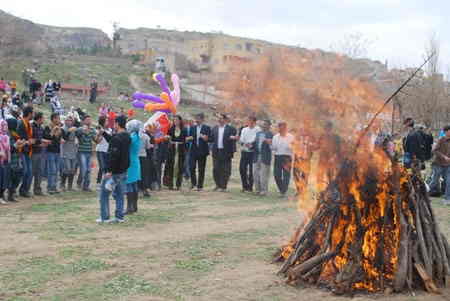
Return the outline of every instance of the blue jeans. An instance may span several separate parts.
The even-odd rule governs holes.
[[[82,189],[89,189],[90,183],[91,156],[91,152],[79,152],[80,163],[80,167],[81,183]]]
[[[42,169],[41,173],[41,177],[42,177],[47,179],[48,175],[48,171],[47,156],[47,152],[46,148],[43,148],[41,154],[41,169]]]
[[[119,219],[123,219],[124,217],[123,213],[124,209],[124,195],[126,191],[126,185],[127,173],[125,173],[112,175],[112,178],[115,184],[115,187],[113,192],[113,196],[116,202],[115,218]],[[103,221],[110,219],[109,199],[111,192],[106,189],[105,186],[107,179],[103,179],[101,187],[100,196],[100,216]]]
[[[430,191],[440,191],[441,189],[441,185],[440,183],[441,177],[445,179],[446,179],[445,184],[445,200],[450,200],[450,166],[441,166],[434,164],[432,166],[432,179],[430,185]]]
[[[134,183],[130,183],[126,184],[126,193],[128,193],[139,192],[138,183],[139,182],[132,182]]]
[[[59,153],[47,152],[47,156],[48,176],[48,186],[47,190],[50,191],[55,191],[57,188],[57,176],[60,169],[60,155]]]
[[[19,192],[20,190],[20,194],[29,193],[31,186],[33,173],[32,175],[32,161],[29,155],[27,154],[22,154],[21,158],[23,167],[23,175],[22,182]]]

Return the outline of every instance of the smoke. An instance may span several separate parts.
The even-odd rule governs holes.
[[[236,119],[251,115],[255,115],[261,119],[270,119],[274,121],[286,121],[295,137],[294,149],[296,160],[294,160],[294,180],[298,190],[304,192],[306,186],[314,186],[310,191],[323,191],[333,178],[344,161],[355,154],[356,148],[367,156],[373,149],[373,138],[384,123],[378,120],[362,143],[358,143],[361,132],[383,102],[383,98],[375,85],[368,81],[354,76],[351,67],[351,62],[348,58],[320,51],[304,52],[297,49],[277,50],[267,54],[259,59],[248,63],[234,66],[230,72],[222,87],[227,93],[228,102],[224,104],[224,109]],[[299,198],[311,198],[310,193]]]

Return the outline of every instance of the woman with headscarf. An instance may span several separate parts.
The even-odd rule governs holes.
[[[139,157],[140,145],[141,143],[140,138],[140,134],[142,127],[142,122],[138,120],[132,120],[127,123],[126,128],[130,135],[131,141],[129,156],[130,156],[130,165],[127,171],[127,209],[125,214],[132,214],[138,211],[137,205],[139,188],[138,190],[138,183],[141,179],[141,173]]]
[[[180,190],[182,184],[183,176],[184,165],[185,155],[185,141],[186,135],[184,130],[184,126],[182,117],[178,115],[174,115],[173,124],[169,131],[168,135],[170,140],[169,145],[168,158],[165,170],[164,179],[164,185],[168,187],[173,191],[174,185],[174,178],[176,178],[176,189]]]
[[[10,174],[9,169],[9,165],[11,154],[9,137],[8,132],[8,123],[4,120],[0,120],[0,204],[6,204],[4,194],[5,190],[9,187],[9,180]]]
[[[147,128],[144,128],[140,135],[141,144],[140,147],[139,155],[141,174],[141,181],[139,181],[139,188],[143,193],[145,197],[150,197],[149,190],[151,187],[151,176],[150,172],[151,172],[150,168],[151,158],[149,155],[149,151],[152,146],[151,144],[150,137],[147,133]]]

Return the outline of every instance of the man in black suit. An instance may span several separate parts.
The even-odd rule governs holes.
[[[219,191],[226,192],[228,181],[231,174],[232,160],[233,156],[236,151],[236,141],[238,138],[236,129],[228,124],[229,120],[228,116],[221,114],[219,120],[219,125],[212,130],[212,138],[211,140],[212,144],[213,166],[213,175],[216,186],[215,191],[221,190]]]
[[[208,155],[209,155],[209,147],[208,143],[211,137],[211,128],[203,123],[205,117],[203,113],[200,113],[195,116],[196,124],[192,129],[189,134],[187,140],[190,140],[191,145],[190,162],[190,170],[191,182],[192,188],[197,188],[198,191],[202,191],[203,189],[205,173],[205,169]],[[198,165],[198,180],[197,178],[196,169]]]

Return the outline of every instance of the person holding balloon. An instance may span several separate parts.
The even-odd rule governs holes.
[[[168,149],[168,156],[166,165],[164,173],[164,185],[171,190],[175,189],[174,188],[174,183],[176,186],[176,190],[180,190],[182,184],[183,178],[184,164],[186,149],[185,145],[186,141],[186,137],[184,129],[183,118],[179,115],[175,115],[173,118],[173,124],[169,130],[168,135],[169,142]]]

